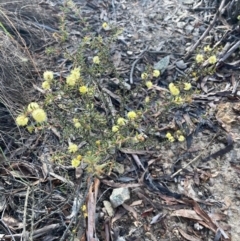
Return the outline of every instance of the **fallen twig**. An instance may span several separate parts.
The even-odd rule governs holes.
[[[131,68],[130,75],[130,84],[133,84],[133,74],[135,66],[137,63],[142,57],[147,50],[148,48],[147,46],[142,52],[133,63]]]

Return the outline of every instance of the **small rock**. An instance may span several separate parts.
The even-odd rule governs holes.
[[[113,207],[115,208],[121,205],[126,201],[130,199],[130,193],[128,188],[117,188],[115,189],[114,189],[110,197],[110,200]]]
[[[202,227],[199,223],[195,223],[194,225],[194,229],[199,230],[203,229],[203,225]]]
[[[177,62],[176,61],[176,66],[180,69],[186,69],[187,68],[187,64],[183,62],[185,61],[181,60]]]
[[[179,28],[183,28],[184,27],[186,23],[182,21],[178,21],[180,22],[177,22],[177,27]]]
[[[191,25],[187,25],[185,28],[187,34],[193,33],[192,32],[194,29],[195,28]]]
[[[113,217],[114,213],[114,211],[110,202],[108,201],[103,201],[104,206],[107,212],[110,217]]]
[[[126,241],[126,239],[122,237],[118,237],[116,241]]]
[[[154,19],[155,18],[157,14],[155,13],[151,13],[148,15],[149,19]]]
[[[131,51],[127,51],[128,56],[129,55],[132,55],[134,53]]]
[[[185,4],[189,5],[194,3],[194,0],[182,0],[182,3]]]

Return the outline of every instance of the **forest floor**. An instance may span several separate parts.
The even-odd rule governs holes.
[[[0,201],[1,218],[0,227],[0,240],[73,240],[140,241],[215,240],[239,240],[240,189],[240,134],[239,45],[239,22],[240,8],[236,1],[146,0],[128,1],[124,0],[60,1],[46,0],[39,3],[32,1],[14,6],[10,3],[0,3],[2,49],[0,102],[1,157],[1,186],[2,194]],[[29,102],[38,102],[46,111],[48,119],[45,125],[32,124],[28,129],[15,124],[16,116],[26,109]],[[81,70],[81,81],[94,93],[88,98],[78,94],[66,86],[65,80],[71,71],[79,66]],[[74,155],[64,154],[71,142],[77,143],[81,164],[75,167],[71,161]],[[53,71],[54,79],[50,90],[45,91],[42,84],[44,71]],[[78,132],[72,131],[72,119],[77,115],[83,129]],[[113,131],[119,116],[124,116],[126,129]],[[100,67],[89,67],[94,56],[100,56]],[[121,192],[117,198],[126,198],[118,205],[114,204],[113,197],[116,191]],[[131,111],[138,114],[134,124],[128,115]],[[170,87],[171,82],[181,93],[175,96]],[[151,74],[153,70],[159,70],[160,76]],[[217,57],[213,64],[209,60],[212,56]],[[186,83],[192,86],[186,90]]]

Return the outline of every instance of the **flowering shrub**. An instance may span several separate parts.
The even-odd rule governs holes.
[[[214,64],[218,61],[215,52],[208,45],[194,57],[192,69],[188,76],[173,81],[166,86],[159,88],[159,82],[164,73],[157,69],[156,65],[148,64],[142,72],[136,71],[137,84],[126,88],[126,82],[112,62],[111,58],[110,43],[106,43],[102,36],[95,37],[88,35],[83,38],[75,55],[65,54],[73,66],[68,72],[64,72],[58,79],[52,71],[44,71],[42,78],[42,82],[38,85],[44,89],[44,99],[38,102],[32,102],[16,118],[16,124],[27,129],[30,133],[42,130],[56,129],[60,134],[61,150],[56,151],[52,157],[53,161],[70,165],[76,169],[83,161],[87,166],[87,170],[101,176],[111,165],[113,161],[102,161],[109,157],[114,160],[117,150],[123,148],[138,149],[151,148],[160,144],[156,137],[163,119],[166,121],[166,116],[173,114],[167,111],[173,106],[177,109],[180,105],[191,103],[192,94],[196,92],[196,81],[205,74],[214,73]],[[161,135],[162,140],[170,145],[184,143],[187,136],[185,132],[170,128]],[[107,23],[103,23],[101,31],[108,35],[112,30]]]

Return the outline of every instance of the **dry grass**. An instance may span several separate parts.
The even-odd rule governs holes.
[[[36,62],[37,57],[35,54],[51,37],[52,32],[46,28],[55,28],[54,26],[57,22],[55,17],[49,13],[50,10],[45,9],[38,4],[39,1],[20,1],[7,1],[0,1],[0,41],[1,45],[0,50],[0,122],[4,124],[0,126],[0,131],[1,139],[5,144],[9,142],[9,136],[12,129],[16,127],[12,117],[15,117],[18,111],[22,109],[29,101],[36,97],[36,93],[33,93],[33,84],[39,79],[41,70],[44,66],[37,61]]]

